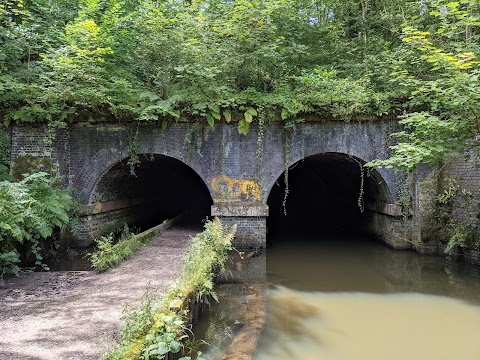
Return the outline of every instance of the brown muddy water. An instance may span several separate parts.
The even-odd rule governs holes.
[[[263,283],[267,304],[267,317],[253,360],[289,360],[293,359],[338,360],[393,360],[397,359],[422,360],[480,360],[480,278],[478,268],[440,257],[422,256],[410,251],[396,251],[365,238],[336,236],[325,238],[292,238],[271,242],[266,255],[248,259],[257,273],[257,285],[262,277],[262,265],[266,270]],[[210,359],[221,359],[232,338],[248,321],[249,304],[245,297],[253,283],[249,281],[218,286],[220,302],[213,307],[211,320],[206,331],[211,346],[207,353]],[[247,270],[247,278],[256,278]]]

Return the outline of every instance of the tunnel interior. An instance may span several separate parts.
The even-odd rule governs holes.
[[[128,200],[131,205],[126,209],[127,213],[123,215],[129,226],[134,226],[141,229],[147,229],[180,214],[186,214],[182,219],[183,224],[200,226],[202,221],[210,215],[212,200],[208,189],[201,177],[192,169],[179,160],[167,156],[151,154],[143,154],[138,156],[140,163],[135,169],[135,174],[131,174],[128,158],[116,164],[105,173],[98,183],[90,199],[90,203],[100,203],[119,200]]]
[[[367,171],[363,166],[363,161],[345,154],[333,153],[325,153],[307,157],[290,167],[288,171],[288,195],[284,206],[286,184],[285,179],[285,173],[281,175],[272,188],[268,197],[269,213],[267,220],[267,242],[271,245],[273,241],[280,241],[290,239],[294,236],[301,236],[305,239],[331,238],[333,234],[337,236],[363,235],[367,232],[368,212],[366,204],[373,202],[389,202],[390,195],[388,189],[381,176],[375,170]]]

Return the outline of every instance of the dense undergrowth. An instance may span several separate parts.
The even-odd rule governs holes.
[[[109,119],[171,122],[182,116],[201,116],[211,125],[223,118],[227,123],[236,110],[247,115],[239,119],[239,132],[248,131],[249,122],[262,115],[264,110],[279,110],[285,119],[311,110],[340,115],[356,113],[385,114],[394,104],[389,100],[400,94],[379,81],[379,65],[401,40],[396,36],[402,20],[398,7],[409,15],[419,11],[418,4],[396,0],[388,0],[381,7],[371,3],[360,10],[356,1],[348,0],[340,4],[330,0],[310,3],[297,0],[180,1],[88,0],[59,1],[55,0],[10,0],[0,4],[0,38],[4,44],[0,50],[0,116],[5,123],[24,123],[47,122],[52,126],[62,126],[65,122]]]
[[[20,270],[20,266],[27,266],[48,268],[43,262],[44,253],[50,249],[54,249],[58,246],[55,231],[67,225],[69,221],[69,214],[75,207],[75,203],[68,191],[60,188],[57,179],[44,172],[29,174],[23,180],[15,182],[5,181],[0,181],[0,279],[6,273],[16,273]]]
[[[182,353],[184,360],[190,359],[191,354],[200,355],[197,359],[201,358],[201,353],[196,352],[199,342],[194,340],[187,320],[189,315],[189,302],[202,299],[207,295],[216,297],[213,286],[215,273],[223,267],[229,252],[232,248],[231,242],[236,230],[235,226],[229,229],[221,224],[220,220],[218,218],[206,222],[204,231],[191,240],[191,245],[183,261],[183,272],[176,284],[169,289],[166,294],[158,298],[150,292],[146,295],[140,308],[126,314],[125,323],[120,332],[120,338],[119,345],[103,356],[103,360],[165,359],[168,353]]]

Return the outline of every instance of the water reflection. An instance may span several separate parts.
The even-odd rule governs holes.
[[[309,238],[295,239],[288,241],[278,241],[268,248],[267,261],[267,277],[270,284],[283,285],[293,289],[305,291],[340,292],[361,292],[382,293],[413,292],[449,296],[466,300],[480,304],[480,284],[478,270],[473,266],[435,256],[422,256],[413,251],[395,250],[381,244],[362,237],[336,237],[313,239]]]

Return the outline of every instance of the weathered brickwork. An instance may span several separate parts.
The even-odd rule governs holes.
[[[50,143],[46,141],[49,137],[46,127],[38,126],[40,127],[14,127],[11,134],[12,138],[11,156],[12,160],[12,171],[15,171],[16,160],[20,159],[25,156],[30,156],[35,158],[46,159],[52,162],[53,167],[53,171],[63,176],[65,186],[69,185],[70,168],[69,170],[70,161],[69,136],[70,132],[64,129],[58,130],[54,139]]]
[[[456,253],[457,257],[462,257],[465,261],[477,264],[480,264],[480,231],[480,157],[473,151],[468,154],[467,160],[464,155],[446,160],[446,175],[450,178],[456,178],[460,193],[454,199],[452,217],[453,221],[462,224],[468,225],[474,233],[473,238],[477,248],[464,250]],[[461,194],[462,190],[466,192],[466,196]]]
[[[411,236],[411,223],[409,219],[405,219],[401,216],[393,216],[368,210],[364,215],[366,219],[364,220],[365,228],[365,232],[390,246],[395,249],[407,249],[412,247]]]
[[[266,247],[266,232],[267,230],[265,217],[220,217],[222,223],[228,226],[237,225],[237,233],[241,236],[236,236],[233,243],[234,247],[238,249],[262,249]]]
[[[446,160],[446,174],[448,177],[457,179],[460,190],[464,190],[472,194],[468,196],[457,196],[455,199],[453,214],[454,219],[461,221],[472,223],[477,223],[479,214],[480,186],[480,158],[476,154],[472,152],[469,159],[466,160],[465,157],[457,157]]]
[[[334,121],[326,122],[305,122],[293,132],[286,131],[281,124],[268,124],[262,129],[254,125],[247,136],[239,136],[235,124],[219,124],[212,128],[206,126],[198,132],[190,124],[179,122],[164,130],[153,124],[138,127],[127,125],[107,124],[103,125],[77,124],[60,131],[54,144],[46,146],[43,140],[47,132],[41,127],[16,127],[13,131],[12,160],[26,153],[51,159],[58,167],[60,174],[64,176],[65,184],[71,188],[75,197],[84,205],[98,203],[123,201],[139,198],[139,190],[155,183],[141,183],[142,176],[127,176],[126,161],[133,138],[138,146],[138,154],[153,154],[179,160],[195,171],[205,184],[217,209],[217,214],[227,223],[238,223],[237,245],[241,247],[264,247],[266,235],[266,214],[251,214],[247,212],[235,215],[226,209],[225,204],[248,207],[264,206],[268,213],[267,199],[273,186],[286,168],[308,156],[326,153],[345,154],[359,162],[366,162],[379,158],[385,158],[388,154],[387,136],[390,123]],[[135,208],[128,207],[93,215],[85,215],[80,221],[81,244],[86,244],[93,238],[135,218]],[[376,194],[386,210],[391,208],[397,199],[396,179],[391,169],[380,169],[375,178]],[[372,216],[371,230],[393,246],[400,247],[398,240],[386,239],[392,236],[404,237],[396,216]],[[190,145],[184,146],[185,137],[201,138],[201,149]],[[261,147],[261,156],[257,156],[259,131],[264,131]],[[391,231],[383,231],[380,224],[386,225]],[[286,147],[290,153],[285,154]]]
[[[438,254],[443,255],[449,239],[453,233],[452,223],[456,226],[467,226],[475,232],[473,241],[478,243],[480,238],[479,220],[480,208],[480,159],[472,152],[466,160],[464,156],[449,158],[440,166],[433,168],[420,166],[416,172],[413,193],[414,208],[412,222],[412,239],[415,250],[425,254]],[[444,224],[439,225],[432,222],[431,217],[437,206],[437,194],[447,189],[454,195],[447,206],[452,209],[447,218],[443,220]],[[480,264],[480,251],[474,248],[469,249],[462,249],[453,251],[452,256],[470,263]],[[432,226],[436,227],[432,231]]]
[[[91,245],[93,240],[107,233],[116,231],[123,228],[124,224],[134,224],[144,220],[144,217],[148,215],[147,209],[141,206],[134,206],[136,207],[125,208],[102,213],[84,216],[80,217],[77,222],[73,224],[74,229],[72,230],[77,239],[72,245],[76,246],[85,247]]]

